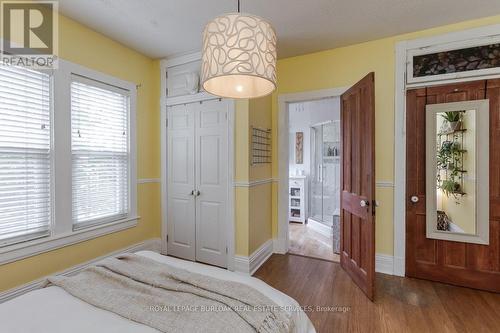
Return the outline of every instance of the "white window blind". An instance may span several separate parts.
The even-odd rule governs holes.
[[[0,245],[12,243],[49,234],[51,221],[51,141],[50,118],[51,102],[50,79],[49,75],[35,71],[11,66],[0,65]]]
[[[72,178],[72,197],[73,223],[75,229],[108,222],[125,218],[129,211],[129,146],[128,133],[129,95],[127,91],[84,78],[73,76],[71,84]]]

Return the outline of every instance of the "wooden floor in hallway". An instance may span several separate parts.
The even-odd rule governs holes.
[[[275,288],[289,295],[298,301],[301,306],[309,306],[314,310],[307,313],[318,333],[329,332],[471,332],[500,332],[500,294],[481,291],[422,280],[377,274],[375,303],[370,302],[337,263],[287,254],[283,255],[275,254],[253,275]],[[337,312],[327,309],[338,306]]]
[[[305,224],[297,223],[289,223],[289,252],[293,254],[323,259],[338,262],[340,261],[339,255],[333,252],[333,243],[332,238],[324,235],[312,229]]]

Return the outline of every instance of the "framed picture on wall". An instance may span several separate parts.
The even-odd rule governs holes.
[[[303,164],[303,132],[296,132],[295,149],[295,163],[298,164]]]

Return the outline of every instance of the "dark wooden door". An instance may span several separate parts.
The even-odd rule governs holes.
[[[341,123],[342,149],[341,190],[340,216],[341,220],[341,232],[340,257],[341,265],[369,298],[373,301],[374,295],[375,267],[375,216],[374,212],[375,194],[375,153],[374,142],[375,120],[374,93],[374,73],[370,73],[341,96],[341,111],[340,115]]]
[[[500,292],[500,80],[482,81],[471,82],[411,90],[407,91],[406,120],[406,137],[407,143],[406,172],[406,276],[426,279],[475,288]],[[489,246],[431,239],[426,238],[425,175],[425,110],[426,104],[433,104],[482,99],[490,99],[490,242]],[[415,203],[411,202],[411,196],[417,196],[419,200]]]

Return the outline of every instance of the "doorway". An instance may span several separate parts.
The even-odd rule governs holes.
[[[291,103],[288,105],[289,121],[289,180],[290,188],[289,211],[289,253],[339,262],[340,236],[339,232],[340,162],[340,97],[329,97],[321,99]]]
[[[340,151],[340,122],[338,118],[338,112],[335,112],[336,119],[318,125],[312,126],[311,130],[312,164],[311,188],[310,197],[311,208],[308,220],[310,227],[319,231],[327,231],[331,239],[332,249],[334,253],[338,255],[340,247]]]
[[[282,94],[278,96],[278,171],[279,175],[278,190],[278,223],[277,238],[274,243],[274,250],[278,253],[287,253],[289,249],[290,185],[289,155],[290,150],[289,105],[293,103],[335,97],[340,97],[340,140],[341,144],[340,163],[340,265],[371,301],[374,299],[375,285],[375,212],[376,208],[375,191],[375,74],[371,72],[351,87],[331,89],[301,93]]]

